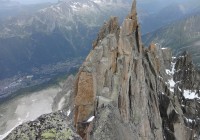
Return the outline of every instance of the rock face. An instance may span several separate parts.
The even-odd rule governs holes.
[[[143,40],[143,44],[144,43],[148,45],[152,41],[161,45],[164,47],[167,47],[172,48],[173,52],[177,55],[179,54],[180,55],[183,51],[187,51],[193,54],[193,61],[200,69],[200,63],[199,54],[200,56],[199,44],[200,36],[199,38],[198,32],[200,32],[200,27],[198,26],[200,21],[200,14],[191,13],[189,16],[187,16],[184,18],[177,21],[172,22],[165,26],[163,26],[159,29],[142,36]],[[152,21],[156,23],[155,20],[152,19]],[[157,17],[156,17],[156,18],[160,19]]]
[[[200,93],[199,95],[200,89],[200,72],[197,70],[192,61],[191,55],[186,52],[183,53],[183,54],[176,59],[175,71],[174,76],[174,81],[176,82],[175,89],[174,89],[176,92],[179,104],[180,104],[184,114],[184,117],[185,125],[193,130],[194,138],[195,139],[200,139],[199,134],[200,136]]]
[[[139,26],[137,21],[136,4],[134,0],[131,12],[124,21],[121,27],[118,24],[117,18],[113,17],[104,25],[99,34],[97,39],[93,44],[93,48],[78,72],[72,93],[75,94],[73,98],[69,92],[69,100],[64,110],[72,110],[69,119],[66,115],[67,121],[62,119],[52,126],[56,127],[50,132],[48,128],[42,129],[38,135],[35,131],[44,127],[46,123],[39,123],[37,129],[31,124],[34,122],[28,123],[31,132],[34,129],[34,139],[36,135],[45,136],[40,134],[53,133],[61,126],[65,126],[71,117],[77,133],[85,140],[200,140],[200,104],[199,87],[200,76],[187,53],[177,58],[172,57],[172,53],[170,49],[162,48],[152,43],[148,48],[144,48],[142,44]],[[27,131],[23,131],[27,124],[25,124],[15,129],[7,138],[11,138],[21,132],[26,133],[32,138]],[[81,139],[78,136],[71,139]],[[62,129],[55,134],[62,132],[63,128]],[[48,117],[43,120],[48,121]]]
[[[88,56],[79,71],[76,82],[74,94],[75,94],[75,108],[74,123],[77,131],[83,139],[108,140],[137,140],[160,140],[164,139],[171,140],[183,140],[198,139],[199,133],[197,131],[199,126],[197,113],[199,109],[199,103],[197,94],[195,92],[196,98],[190,100],[184,99],[184,89],[199,91],[198,73],[191,71],[190,73],[186,72],[186,68],[193,68],[190,59],[183,59],[179,58],[175,60],[172,59],[172,53],[170,49],[162,49],[152,43],[149,48],[143,48],[141,41],[140,29],[137,20],[135,1],[134,1],[131,12],[124,21],[121,27],[117,24],[117,18],[113,17],[104,25],[99,34],[97,39],[93,44],[93,49]],[[179,88],[179,81],[186,79],[185,72],[188,73],[189,82],[183,82]],[[178,68],[183,69],[178,74],[175,72]],[[187,118],[187,113],[196,118]],[[188,124],[188,119],[193,121],[191,125]],[[94,120],[90,120],[91,116],[95,116]],[[180,87],[183,90],[179,91]],[[192,113],[191,108],[194,110]]]

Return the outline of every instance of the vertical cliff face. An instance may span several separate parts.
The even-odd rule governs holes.
[[[166,139],[171,140],[175,139],[186,140],[192,139],[199,134],[193,131],[197,128],[187,126],[185,119],[185,112],[183,112],[182,102],[181,98],[184,93],[182,92],[177,93],[176,84],[174,79],[178,78],[183,79],[183,77],[174,75],[175,67],[175,63],[172,58],[172,52],[168,49],[162,49],[153,44],[148,48],[143,48],[142,45],[139,25],[137,21],[136,4],[134,0],[131,12],[120,27],[118,24],[117,18],[113,17],[104,25],[99,34],[97,39],[93,44],[93,49],[88,56],[79,71],[76,82],[75,89],[75,104],[74,123],[78,133],[85,139],[91,139],[100,140],[104,139],[109,140],[123,140],[131,140],[135,139],[140,140],[159,140]],[[179,60],[176,67],[181,63]]]
[[[200,72],[196,68],[192,61],[191,55],[186,52],[185,51],[182,55],[177,58],[176,59],[175,69],[174,76],[175,85],[174,92],[175,92],[177,96],[178,102],[181,106],[184,116],[183,117],[185,124],[187,127],[192,129],[192,134],[194,135],[193,139],[200,139],[200,91]]]

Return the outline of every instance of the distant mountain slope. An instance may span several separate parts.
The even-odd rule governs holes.
[[[26,72],[30,73],[34,67],[40,67],[44,65],[53,64],[57,62],[65,61],[67,58],[71,58],[79,56],[85,56],[92,46],[90,45],[96,34],[98,29],[103,23],[107,19],[112,15],[119,15],[122,19],[129,8],[129,2],[124,2],[119,0],[115,0],[107,2],[106,0],[67,0],[65,1],[61,1],[58,3],[49,7],[42,9],[33,15],[16,17],[11,19],[7,20],[0,25],[0,67],[0,79],[20,73]]]
[[[40,9],[44,8],[51,5],[53,3],[47,3],[37,4],[25,5],[18,3],[14,1],[4,1],[3,4],[1,0],[0,9],[0,21],[2,21],[15,16],[24,15],[32,14]]]
[[[163,47],[168,47],[172,48],[175,54],[178,55],[185,50],[189,52],[193,55],[194,62],[198,64],[199,67],[200,65],[200,25],[199,27],[200,19],[200,13],[196,13],[195,15],[191,16],[188,17],[182,20],[169,25],[158,30],[154,32],[144,35],[143,38],[144,43],[147,45],[152,41],[159,44]]]
[[[198,0],[176,0],[172,1],[156,0],[151,0],[151,1],[140,3],[139,2],[139,11],[141,26],[143,34],[144,33],[146,33],[154,31],[159,28],[160,28],[177,20],[179,20],[191,14],[193,14],[199,11],[200,11],[200,1]],[[141,6],[142,8],[141,10],[140,8]]]
[[[21,73],[26,73],[31,74],[36,67],[39,68],[48,65],[55,65],[56,63],[65,61],[69,58],[74,58],[82,56],[86,56],[92,46],[91,45],[100,27],[111,15],[119,15],[121,22],[130,8],[132,0],[64,0],[41,9],[33,14],[26,13],[22,16],[13,17],[8,19],[3,22],[0,22],[0,50],[1,48],[0,57],[0,80]],[[184,1],[184,5],[182,5],[176,0],[173,7],[168,5],[173,2],[168,2],[157,0],[146,1],[142,0],[138,0],[139,14],[142,31],[144,33],[155,30],[160,27],[169,23],[191,12],[196,11],[198,4],[194,5],[190,5],[190,3]],[[35,9],[35,7],[29,7],[30,11],[36,11],[37,8],[46,6],[45,5],[41,5]],[[4,6],[0,6],[0,10]]]

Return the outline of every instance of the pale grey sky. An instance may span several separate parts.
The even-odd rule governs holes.
[[[19,2],[23,4],[34,4],[38,3],[51,2],[58,2],[58,0],[0,0],[0,4],[2,2],[11,1],[15,1]],[[187,1],[200,1],[198,0],[137,0],[139,4],[140,3],[146,3],[151,2],[149,3],[154,2],[159,2],[160,4],[160,2],[164,4],[164,5],[167,4],[174,2],[182,2],[180,3]]]
[[[56,2],[59,0],[11,0],[13,1],[17,1],[23,4],[33,4],[38,3],[51,2]]]

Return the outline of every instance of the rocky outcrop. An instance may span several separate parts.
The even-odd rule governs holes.
[[[190,89],[199,90],[200,82],[200,74],[196,67],[195,66],[192,61],[192,55],[187,52],[185,52],[177,58],[177,61],[175,66],[176,72],[174,76],[174,80],[176,81],[180,81],[179,84],[179,85],[183,87],[179,87],[181,88]]]
[[[198,70],[194,64],[193,64],[191,55],[187,52],[184,52],[182,55],[177,58],[175,67],[174,80],[176,83],[175,89],[177,94],[178,100],[181,105],[181,109],[183,110],[184,115],[184,119],[186,126],[193,130],[194,138],[195,139],[199,139],[200,131],[200,93],[199,95],[200,89],[200,74]]]
[[[122,140],[120,139],[130,140],[134,139],[141,140],[160,140],[164,139],[171,140],[175,139],[184,140],[194,139],[194,136],[199,134],[194,134],[194,129],[188,126],[185,122],[185,113],[183,110],[180,98],[181,93],[177,93],[174,73],[175,69],[175,63],[172,58],[172,54],[170,49],[162,49],[152,43],[149,48],[143,48],[141,41],[140,29],[137,20],[135,1],[134,1],[131,12],[124,21],[120,29],[117,23],[117,18],[111,18],[104,26],[101,30],[98,38],[93,45],[93,49],[88,56],[79,71],[77,78],[75,94],[75,108],[74,123],[78,133],[82,136],[83,139],[91,139]],[[94,116],[95,116],[93,120],[89,119]],[[193,81],[197,81],[194,77]],[[178,60],[177,65],[180,63]]]
[[[72,125],[69,120],[65,119],[68,117],[61,111],[55,113],[44,115],[43,115],[34,121],[25,123],[19,126],[10,133],[4,140],[82,140],[82,138],[78,135],[76,133]]]

